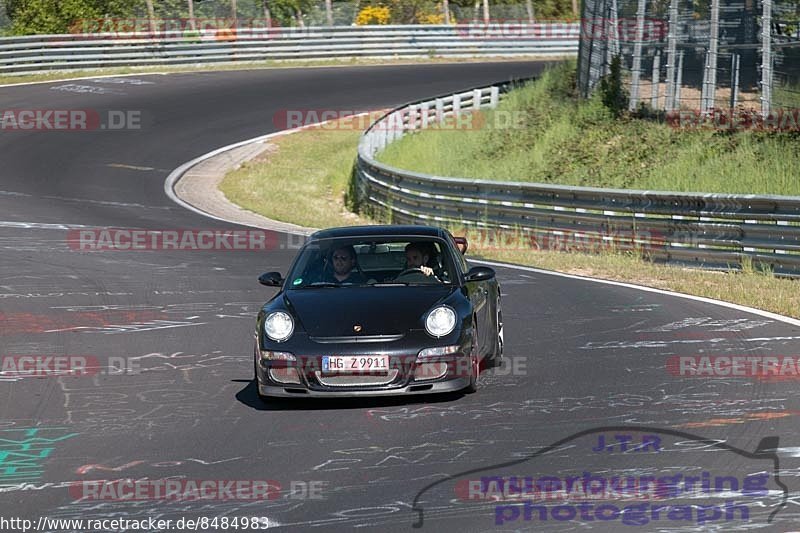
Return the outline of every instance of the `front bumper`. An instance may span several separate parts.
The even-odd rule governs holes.
[[[340,373],[322,373],[314,358],[305,357],[296,362],[258,360],[256,366],[259,390],[262,395],[271,396],[375,396],[421,394],[456,391],[468,387],[471,376],[470,357],[461,353],[428,359],[422,362],[416,361],[416,356],[402,360],[392,359],[391,369],[386,372]]]
[[[467,387],[470,379],[466,377],[431,383],[413,383],[403,387],[382,389],[372,388],[363,388],[343,390],[317,390],[296,386],[286,385],[282,386],[264,385],[259,378],[258,385],[259,393],[263,396],[280,397],[371,397],[445,393],[458,391]]]
[[[295,361],[275,360],[264,360],[254,351],[259,392],[264,396],[317,396],[322,397],[383,396],[443,393],[461,390],[469,386],[472,372],[471,359],[471,337],[463,336],[455,343],[450,345],[455,352],[422,358],[418,358],[419,351],[431,345],[414,343],[414,348],[392,346],[390,350],[386,345],[380,347],[347,344],[323,347],[315,346],[317,353],[312,355],[298,355],[291,350],[283,349],[294,357]],[[333,354],[340,355],[354,355],[363,357],[389,356],[389,369],[369,372],[322,371],[321,360],[324,356]],[[306,345],[303,353],[308,354],[310,346]]]

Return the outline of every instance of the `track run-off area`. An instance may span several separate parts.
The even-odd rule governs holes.
[[[382,109],[429,96],[535,74],[545,66],[540,61],[383,66],[271,69],[87,79],[0,88],[0,110],[81,110],[100,121],[93,131],[0,130],[0,358],[0,517],[31,520],[42,531],[100,531],[75,525],[61,528],[43,519],[112,520],[171,520],[169,527],[147,527],[139,531],[191,530],[178,520],[208,518],[207,529],[376,530],[482,531],[495,530],[621,531],[791,530],[800,515],[800,380],[791,366],[800,356],[800,327],[796,322],[662,293],[505,266],[496,267],[502,289],[507,363],[483,373],[477,394],[381,399],[260,402],[253,383],[253,334],[256,312],[275,292],[256,283],[263,271],[286,271],[296,251],[291,235],[278,235],[269,250],[204,250],[84,251],[75,247],[76,230],[135,228],[164,231],[247,229],[187,211],[164,195],[164,179],[183,163],[220,147],[276,131],[274,118],[289,109]],[[91,368],[80,375],[14,372],[10,365],[24,357],[76,357]],[[739,360],[745,372],[689,375],[688,356],[696,363]],[[549,493],[540,479],[561,485],[543,516],[529,495]],[[215,492],[214,498],[177,497],[193,484]],[[757,358],[774,362],[777,376],[750,372]],[[604,496],[565,493],[586,482]],[[620,477],[634,478],[637,495],[619,489]],[[114,129],[122,118],[134,116],[141,127]],[[650,489],[642,477],[660,478]],[[298,189],[305,169],[297,168]]]

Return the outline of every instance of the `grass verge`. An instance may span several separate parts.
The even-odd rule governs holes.
[[[220,187],[228,199],[248,209],[273,219],[317,228],[373,223],[346,211],[342,197],[347,186],[360,132],[331,129],[312,129],[276,138],[271,149],[264,156],[227,175]],[[469,256],[524,265],[561,272],[632,283],[727,301],[789,316],[800,318],[800,293],[797,282],[774,277],[754,271],[735,273],[708,272],[650,263],[634,255],[619,253],[592,255],[519,249],[503,250],[479,247],[479,243],[471,243]]]
[[[258,159],[251,161],[226,176],[219,187],[229,200],[244,208],[276,220],[317,228],[370,223],[345,209],[343,200],[344,192],[347,187],[360,132],[349,129],[312,129],[289,135],[278,137]]]
[[[381,161],[397,167],[436,175],[581,186],[671,191],[755,194],[800,195],[800,181],[796,178],[800,164],[800,133],[775,133],[752,131],[721,132],[707,127],[680,126],[625,114],[619,120],[603,105],[599,92],[589,101],[578,101],[574,88],[575,62],[566,62],[544,72],[539,80],[509,94],[496,110],[483,113],[461,130],[444,128],[418,132],[390,145],[379,157]]]

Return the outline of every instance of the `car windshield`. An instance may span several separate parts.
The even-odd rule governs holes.
[[[456,270],[452,255],[444,241],[432,238],[388,237],[383,238],[369,237],[370,238],[323,239],[310,242],[304,247],[288,277],[290,289],[318,288],[331,287],[429,285],[454,284]]]

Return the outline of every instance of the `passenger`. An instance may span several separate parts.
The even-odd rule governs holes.
[[[366,279],[357,268],[357,260],[355,250],[351,244],[334,249],[331,257],[333,266],[333,272],[329,272],[326,281],[337,283],[360,284],[365,283]]]

